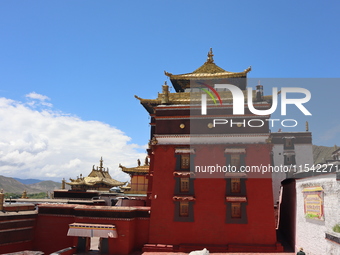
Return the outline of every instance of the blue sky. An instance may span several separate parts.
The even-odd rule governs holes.
[[[314,144],[327,146],[340,145],[340,126],[338,100],[340,93],[339,80],[325,78],[339,78],[339,19],[340,4],[336,1],[225,1],[88,1],[84,0],[64,1],[8,1],[0,1],[0,98],[2,98],[0,116],[2,130],[0,175],[48,179],[73,178],[81,173],[88,174],[93,164],[99,164],[99,157],[103,156],[116,177],[122,179],[127,178],[117,170],[118,162],[133,167],[138,157],[144,157],[149,135],[149,116],[133,95],[145,98],[155,98],[165,80],[164,70],[175,74],[191,72],[204,63],[209,47],[213,47],[215,63],[227,71],[239,72],[252,65],[252,71],[247,75],[251,78],[260,79],[265,88],[265,94],[270,94],[273,86],[266,78],[322,78],[310,83],[296,86],[310,89],[313,98],[306,106],[314,116],[306,118],[293,111],[291,116],[303,123],[297,130],[304,131],[304,121],[309,120]],[[28,119],[24,121],[20,114],[24,114]],[[65,135],[66,129],[71,135]]]

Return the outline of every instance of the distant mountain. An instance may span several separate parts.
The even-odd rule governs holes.
[[[49,192],[56,190],[54,189],[61,189],[61,183],[52,181],[42,181],[37,183],[26,185],[30,187],[30,188],[37,189],[38,189],[44,192],[50,191]],[[66,185],[66,189],[69,189],[69,185]]]
[[[22,179],[13,177],[14,179],[24,184],[33,184],[38,183],[43,181],[44,180],[34,179]]]
[[[61,188],[61,183],[50,181],[43,181],[39,180],[39,182],[31,184],[25,184],[20,182],[14,178],[2,176],[0,174],[0,189],[4,189],[4,193],[17,193],[19,194],[26,190],[28,194],[36,193],[45,192],[49,191],[50,192]],[[67,184],[66,186],[67,190],[69,188]]]
[[[313,145],[313,154],[314,164],[323,163],[325,163],[326,160],[328,160],[332,159],[331,154],[332,156],[332,152],[334,152],[337,148],[334,147],[336,146],[330,147]]]
[[[0,189],[3,189],[4,193],[21,193],[26,190],[28,194],[29,193],[40,193],[41,191],[37,189],[32,188],[18,181],[13,178],[2,176],[0,174]]]

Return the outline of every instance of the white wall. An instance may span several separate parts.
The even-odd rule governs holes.
[[[325,254],[340,255],[340,244],[335,243],[324,238],[326,232],[339,237],[340,234],[334,233],[332,229],[335,224],[340,224],[340,208],[339,204],[340,200],[340,185],[339,181],[336,181],[336,173],[320,176],[301,179],[296,181],[297,206],[296,219],[296,251],[299,247],[303,247],[307,255],[320,255]],[[324,190],[324,221],[310,219],[306,219],[304,213],[304,199],[302,190],[307,187],[311,187],[314,186],[321,186]]]

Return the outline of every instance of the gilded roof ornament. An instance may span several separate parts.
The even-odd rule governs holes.
[[[102,171],[103,169],[103,161],[102,156],[100,160],[100,165],[99,170]]]
[[[151,145],[157,145],[158,143],[158,139],[157,141],[156,137],[153,137],[151,140]]]
[[[135,98],[139,100],[142,100],[142,98],[141,98],[136,95],[134,95]]]
[[[146,156],[144,164],[144,166],[149,166],[149,161],[148,156]]]
[[[206,62],[209,63],[214,63],[213,57],[214,55],[213,56],[212,48],[210,48],[210,50],[207,55],[208,57]]]

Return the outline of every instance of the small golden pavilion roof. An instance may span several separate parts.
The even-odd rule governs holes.
[[[100,162],[100,166],[95,169],[94,164],[91,173],[86,177],[82,177],[82,175],[76,179],[70,179],[71,182],[66,183],[72,186],[73,185],[80,185],[93,186],[97,184],[104,184],[108,186],[115,187],[117,187],[122,186],[126,184],[126,182],[120,182],[112,178],[109,173],[109,169],[107,167],[106,170],[103,166],[103,159],[101,158]]]
[[[120,164],[119,165],[119,166],[122,170],[124,172],[131,175],[137,174],[135,175],[142,174],[147,174],[149,171],[149,167],[148,156],[147,158],[146,156],[144,165],[141,165],[139,158],[137,161],[138,166],[137,167],[133,167],[129,168],[125,167]]]
[[[231,78],[246,78],[247,73],[251,71],[251,67],[249,67],[242,72],[230,72],[223,69],[218,66],[214,63],[213,56],[212,48],[211,47],[209,53],[208,51],[208,56],[207,60],[202,66],[198,68],[194,71],[190,73],[183,74],[179,74],[175,75],[171,73],[165,71],[165,75],[169,77],[175,89],[179,92],[184,90],[184,89],[189,87],[188,81],[193,80],[205,80],[209,79],[218,80],[222,79]]]

